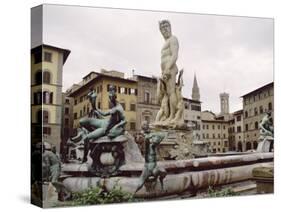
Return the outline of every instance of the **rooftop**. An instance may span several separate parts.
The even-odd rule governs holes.
[[[59,51],[63,53],[63,64],[64,64],[68,57],[71,51],[67,49],[65,49],[58,47],[46,44],[42,44],[42,45],[37,46],[31,49],[31,53],[37,52],[38,51],[42,49],[43,48],[49,48],[54,50]]]
[[[243,97],[242,98],[246,96],[250,95],[254,93],[264,89],[268,87],[272,87],[271,86],[273,87],[274,82],[271,82],[258,88],[245,94],[239,97]]]

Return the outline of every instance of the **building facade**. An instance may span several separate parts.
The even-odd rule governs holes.
[[[137,84],[137,88],[138,92],[137,97],[137,110],[136,127],[136,131],[139,132],[141,131],[141,125],[143,121],[147,121],[151,123],[153,123],[160,108],[160,104],[157,101],[157,93],[156,95],[157,89],[157,81],[155,78],[138,75],[134,75],[134,79],[136,80]]]
[[[31,93],[32,101],[31,99],[32,141],[46,141],[55,146],[58,152],[60,151],[61,134],[62,92],[62,78],[63,66],[67,59],[71,51],[64,49],[44,44],[31,49]]]
[[[101,73],[96,72],[92,72],[84,77],[82,83],[79,83],[80,87],[76,89],[69,94],[69,97],[72,97],[74,99],[73,110],[73,128],[79,128],[79,120],[90,112],[91,108],[90,102],[87,98],[87,94],[92,90],[95,90],[97,93],[97,107],[102,110],[109,110],[109,99],[108,94],[109,86],[112,85],[116,88],[117,95],[117,99],[122,106],[123,106],[127,122],[126,126],[126,130],[131,131],[136,131],[136,113],[137,93],[138,93],[136,80],[133,80],[124,78],[124,74],[120,72],[114,71],[111,72],[103,70]]]
[[[267,111],[271,112],[274,118],[274,83],[272,82],[254,90],[242,96],[243,100],[243,114],[244,114],[243,118],[244,122],[243,124],[244,130],[245,150],[256,149],[258,143],[259,135],[260,137],[259,130],[259,124],[262,119]]]
[[[210,150],[211,149],[213,153],[220,153],[229,151],[229,141],[228,136],[229,121],[221,118],[219,118],[213,113],[209,111],[203,111],[201,116],[202,118],[202,140],[205,141],[209,142],[210,146]]]

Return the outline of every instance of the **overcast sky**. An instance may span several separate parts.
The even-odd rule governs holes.
[[[133,68],[136,74],[149,76],[153,75],[159,76],[161,71],[160,66],[160,52],[164,41],[158,26],[158,21],[164,19],[170,20],[172,27],[172,33],[178,38],[180,47],[177,64],[179,69],[184,68],[184,82],[183,95],[190,99],[194,74],[196,74],[200,92],[203,110],[220,111],[219,93],[226,92],[230,94],[230,112],[242,109],[242,100],[240,96],[250,91],[273,81],[273,19],[209,15],[128,10],[94,8],[82,7],[45,5],[43,19],[43,40],[45,44],[53,45],[72,50],[64,66],[63,77],[63,90],[67,89],[74,83],[78,83],[89,71],[100,71],[101,68],[125,72],[127,77],[131,77]],[[33,47],[40,43],[32,43]]]

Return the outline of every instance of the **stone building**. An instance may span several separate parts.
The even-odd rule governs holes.
[[[44,44],[31,49],[31,54],[31,104],[32,142],[42,142],[42,134],[44,141],[47,141],[55,146],[59,153],[61,140],[62,100],[62,78],[63,66],[71,52],[68,50]]]
[[[90,112],[91,108],[90,103],[87,98],[87,94],[92,90],[95,90],[97,93],[97,107],[102,110],[109,110],[109,106],[108,91],[110,85],[112,85],[116,88],[117,94],[117,99],[123,107],[124,109],[127,122],[126,126],[126,130],[131,131],[136,131],[136,107],[138,90],[136,81],[131,79],[126,79],[123,72],[111,71],[102,70],[100,73],[96,72],[91,72],[83,78],[82,82],[79,83],[79,87],[70,92],[69,97],[72,97],[74,99],[73,112],[73,127],[75,128],[79,127],[79,119],[85,116]]]
[[[202,126],[201,117],[201,103],[199,100],[195,100],[186,98],[184,98],[184,119],[185,123],[189,124],[190,122],[194,126],[193,129],[198,139],[201,139],[201,130]]]
[[[209,111],[203,111],[201,115],[202,123],[202,131],[201,129],[202,135],[202,140],[204,141],[208,141],[210,145],[210,147],[213,153],[219,153],[229,151],[228,129],[229,127],[229,120],[225,120],[221,117],[217,117],[213,112]]]
[[[233,126],[230,126],[229,129],[230,139],[231,150],[241,152],[245,151],[244,131],[243,120],[243,110],[238,110],[233,113],[233,117],[232,122],[233,122]]]
[[[247,93],[242,96],[243,100],[243,109],[244,115],[243,119],[244,121],[243,126],[244,130],[245,150],[256,149],[258,141],[259,136],[259,124],[265,114],[265,112],[269,111],[272,113],[272,117],[274,117],[274,83],[272,82],[265,85]]]
[[[69,137],[73,135],[73,114],[74,99],[71,97],[67,96],[68,94],[64,92],[62,94],[62,103],[63,101],[62,108],[62,142],[65,143]]]
[[[140,132],[141,128],[141,123],[145,120],[150,122],[151,124],[155,120],[157,113],[160,109],[160,105],[157,101],[156,97],[157,87],[157,82],[156,78],[138,75],[134,75],[134,80],[136,80],[137,84],[137,88],[138,92],[137,96],[137,100],[136,115],[137,113],[136,122],[136,128],[137,132]]]

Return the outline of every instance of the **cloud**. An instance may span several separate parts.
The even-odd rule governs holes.
[[[98,71],[102,68],[123,71],[130,77],[132,68],[137,74],[150,75],[160,75],[160,52],[164,41],[159,31],[158,20],[167,19],[171,21],[173,34],[178,38],[180,47],[179,51],[178,68],[184,68],[184,84],[183,95],[190,98],[194,74],[196,72],[201,95],[202,107],[219,113],[219,93],[226,91],[230,94],[230,110],[234,111],[242,108],[240,96],[273,80],[273,19],[210,15],[175,13],[112,9],[66,6],[44,5],[43,30],[43,41],[48,44],[70,49],[71,53],[64,67],[63,90],[78,82],[90,71]]]

